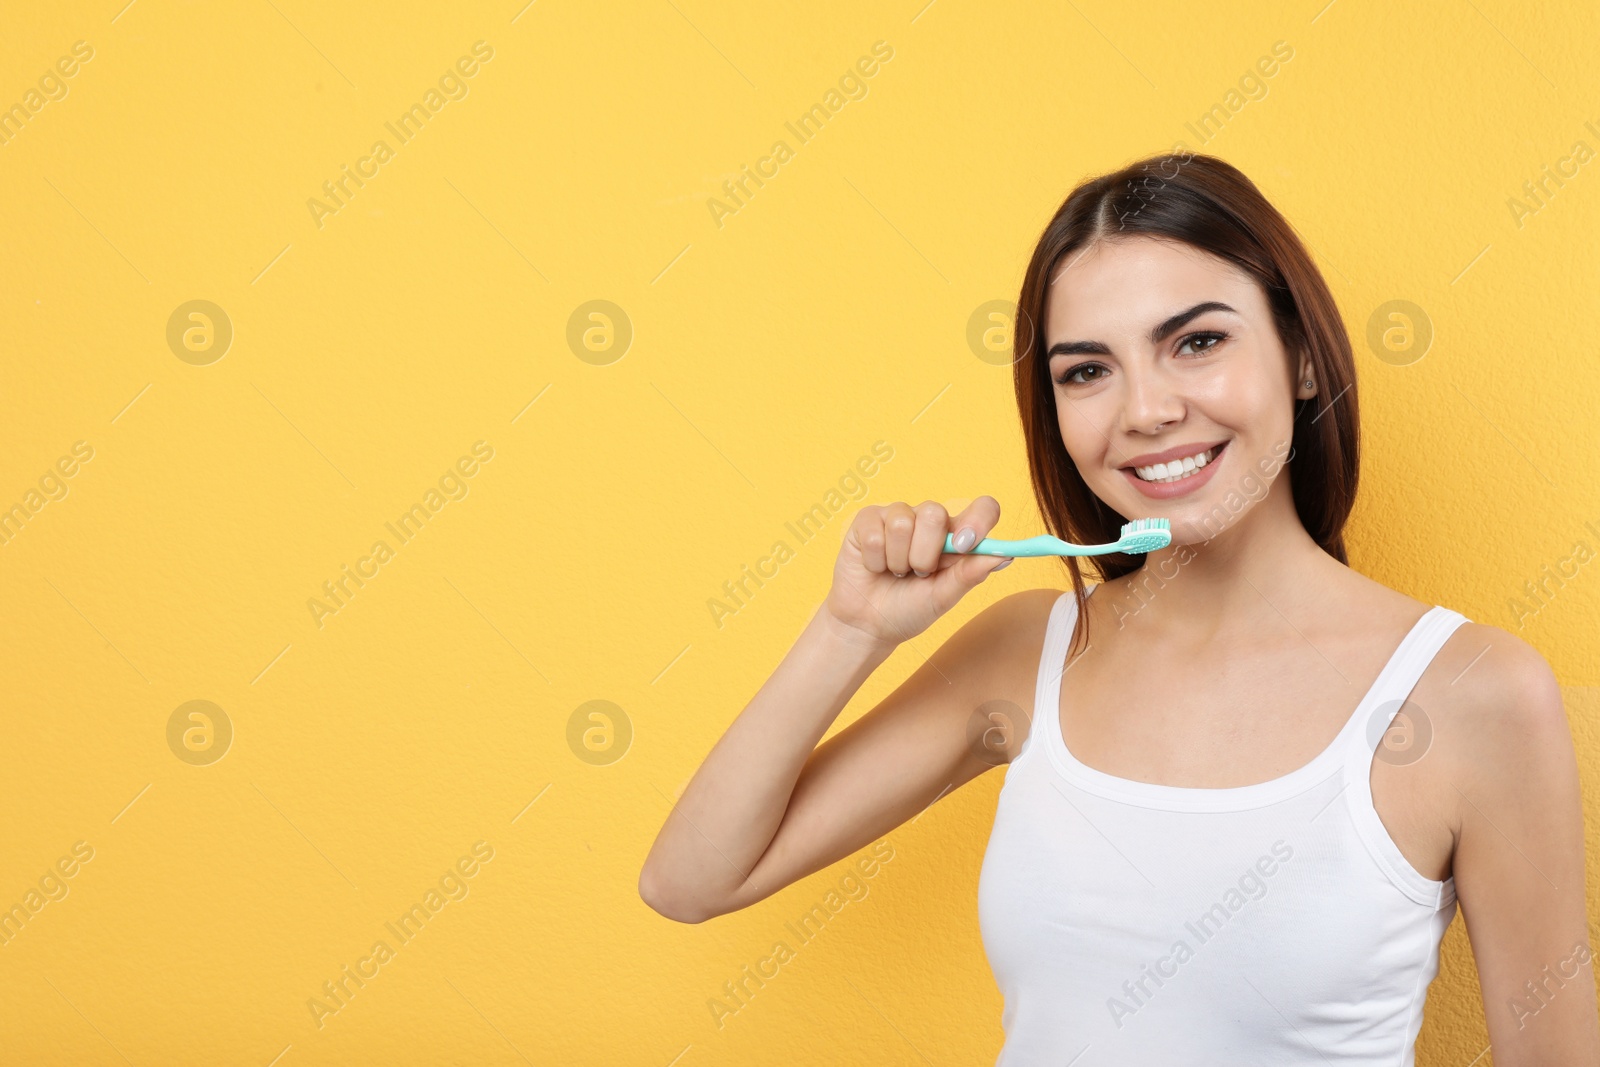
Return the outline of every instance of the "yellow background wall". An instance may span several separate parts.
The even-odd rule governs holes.
[[[853,500],[807,545],[786,530],[879,442],[886,449],[864,501],[999,497],[1010,535],[1036,532],[1004,358],[968,343],[975,313],[1014,296],[1032,240],[1076,180],[1179,143],[1228,158],[1253,177],[1313,246],[1355,339],[1366,437],[1363,494],[1350,534],[1355,565],[1393,587],[1519,634],[1545,654],[1567,688],[1593,829],[1600,778],[1595,628],[1600,592],[1593,316],[1600,271],[1600,94],[1592,4],[1538,11],[1503,0],[1265,4],[712,4],[703,0],[434,4],[100,2],[8,6],[0,42],[0,100],[28,116],[0,145],[6,417],[0,425],[0,508],[18,505],[0,552],[5,617],[0,905],[25,908],[0,951],[0,1062],[39,1064],[514,1064],[989,1063],[1000,1047],[1000,1000],[977,939],[975,880],[1002,774],[990,774],[886,837],[893,856],[764,989],[719,1024],[707,1004],[840,880],[841,863],[744,912],[690,928],[652,914],[635,895],[638,866],[678,791],[822,598]],[[1429,1006],[1419,1063],[1466,1064],[1487,1043],[1468,946],[1458,917]],[[999,577],[879,671],[840,720],[861,715],[989,598],[1065,580],[1056,564],[1026,562]],[[785,126],[819,103],[878,41],[893,55],[804,143]],[[1372,348],[1368,324],[1394,300],[1433,335],[1426,350]],[[793,552],[720,626],[707,603],[784,540]],[[790,152],[742,203],[707,204],[783,140]],[[386,127],[437,87],[437,110],[405,141]],[[1550,567],[1568,571],[1537,612],[1515,605]],[[1523,189],[1550,166],[1571,175],[1538,208]],[[387,926],[418,904],[438,908],[403,941]],[[1268,79],[1247,77],[1279,41],[1293,53]],[[387,527],[419,503],[427,521],[404,540]],[[333,201],[322,188],[360,165],[369,176]]]

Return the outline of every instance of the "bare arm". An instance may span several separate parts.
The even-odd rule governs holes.
[[[1028,649],[989,650],[1007,628],[999,603],[967,624],[886,699],[819,749],[817,744],[863,682],[900,642],[925,629],[1003,561],[992,557],[940,556],[946,533],[972,528],[971,544],[989,533],[1000,513],[993,498],[983,497],[952,519],[942,506],[930,502],[913,509],[904,503],[862,509],[844,538],[832,590],[777,668],[709,753],[666,820],[641,871],[639,891],[651,908],[678,921],[697,922],[749,905],[863,846],[992,765],[967,745],[967,723],[977,705],[995,695],[984,691],[1000,656],[1026,657]]]
[[[1579,777],[1569,727],[1556,677],[1536,650],[1502,631],[1492,630],[1493,671],[1486,673],[1467,713],[1455,754],[1459,761],[1458,836],[1453,864],[1457,890],[1477,966],[1494,1062],[1502,1067],[1600,1067],[1600,1026],[1585,900],[1584,836]]]

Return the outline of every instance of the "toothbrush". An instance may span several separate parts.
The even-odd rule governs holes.
[[[1171,542],[1170,521],[1164,518],[1136,520],[1123,524],[1117,542],[1098,545],[1076,545],[1045,534],[1022,540],[981,539],[968,553],[957,553],[953,545],[953,535],[947,534],[943,550],[946,554],[960,554],[1017,557],[1088,556],[1114,553],[1143,554],[1165,547]]]

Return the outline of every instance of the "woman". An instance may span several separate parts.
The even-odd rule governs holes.
[[[1410,1064],[1442,935],[1460,904],[1472,943],[1497,1067],[1600,1064],[1600,1031],[1588,943],[1579,778],[1559,688],[1543,657],[1512,635],[1385,587],[1349,568],[1342,531],[1354,501],[1359,463],[1354,360],[1332,296],[1292,229],[1243,174],[1218,159],[1184,154],[1155,157],[1080,185],[1048,224],[1026,271],[1016,320],[1014,378],[1037,501],[1053,534],[1081,543],[1109,543],[1128,519],[1168,518],[1173,542],[1148,556],[1092,556],[1100,583],[1087,589],[1077,559],[1066,559],[1073,589],[1015,592],[977,614],[883,702],[817,748],[831,723],[871,672],[1009,560],[963,554],[998,525],[1000,506],[986,495],[952,516],[936,502],[863,507],[844,538],[829,593],[783,661],[703,762],[657,838],[639,878],[642,898],[665,916],[691,923],[747,906],[866,845],[996,764],[1009,763],[980,877],[978,908],[983,941],[1004,998],[1002,1064]],[[1427,549],[1449,552],[1472,531],[1440,530]]]

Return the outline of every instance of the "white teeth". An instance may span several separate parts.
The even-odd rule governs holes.
[[[1215,456],[1217,449],[1213,448],[1200,453],[1167,463],[1138,467],[1134,468],[1136,475],[1142,480],[1150,482],[1169,482],[1176,481],[1191,475],[1208,464]]]

